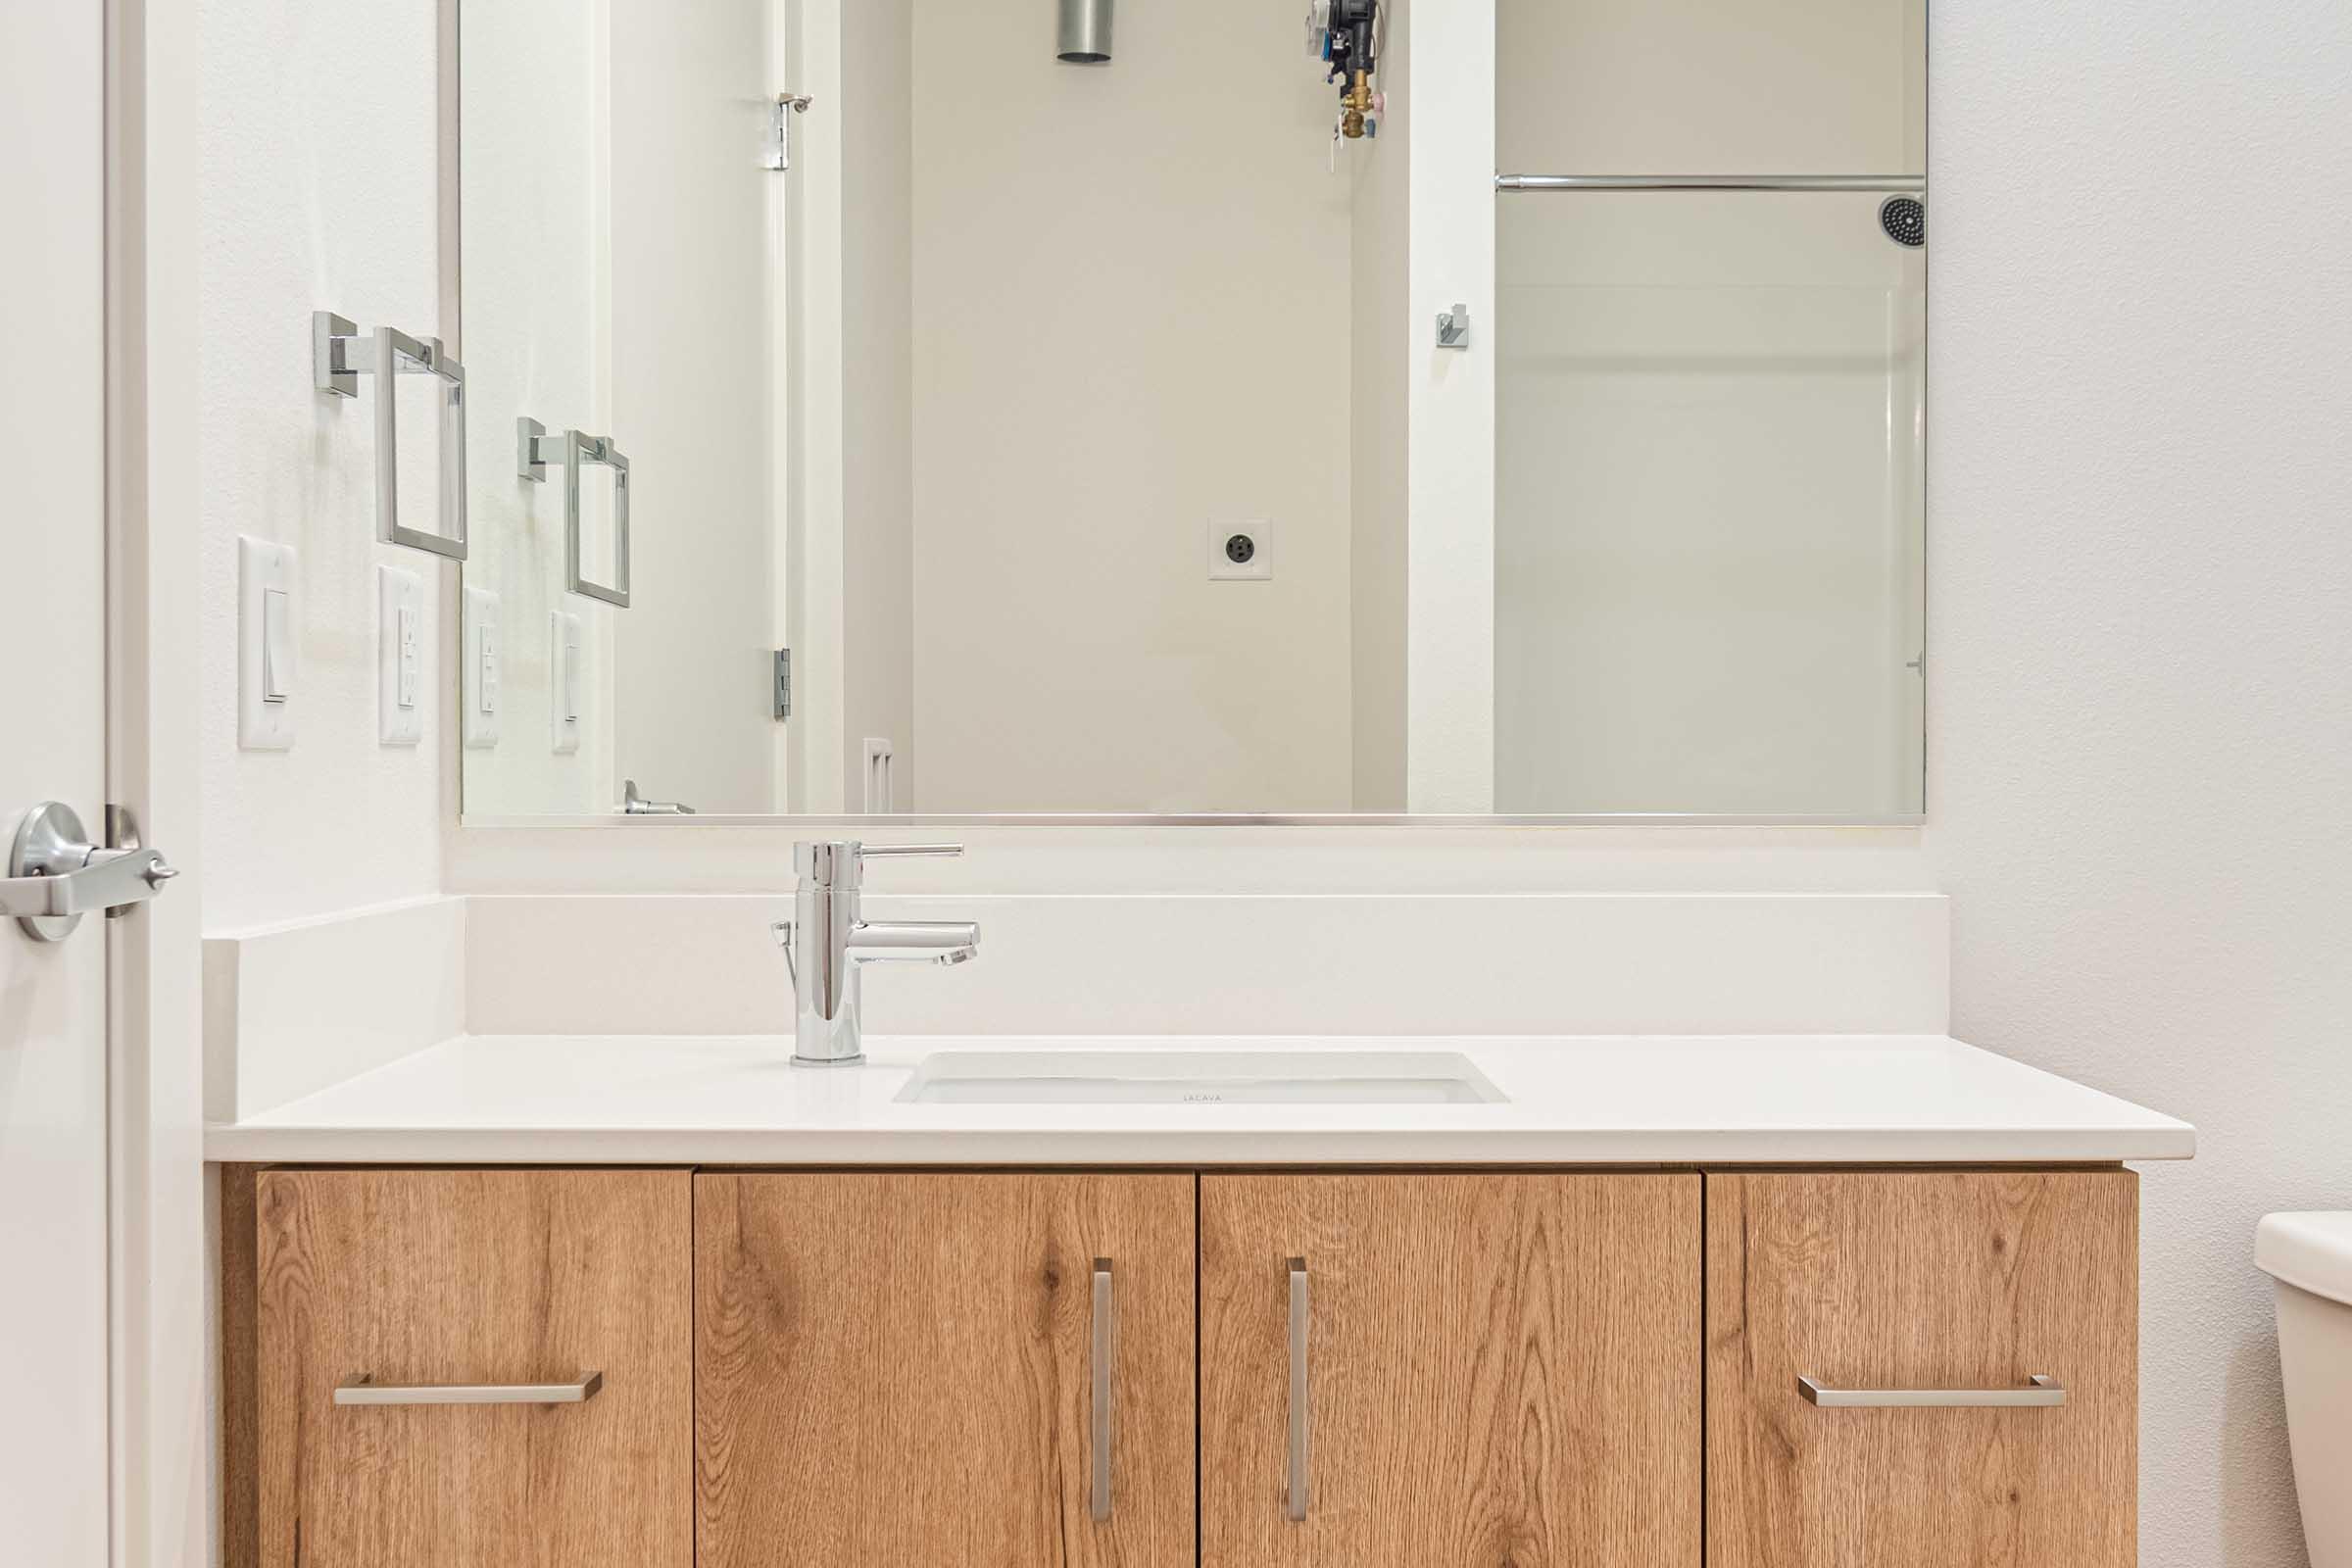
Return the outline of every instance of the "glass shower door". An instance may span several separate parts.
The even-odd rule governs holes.
[[[1917,815],[1924,808],[1925,0],[1498,0],[1494,806],[1509,813],[1642,813],[1864,818]]]
[[[1581,192],[1502,198],[1498,219],[1496,591],[1496,798],[1503,812],[1659,812],[1876,816],[1920,810],[1925,261],[1882,231],[1878,192]]]

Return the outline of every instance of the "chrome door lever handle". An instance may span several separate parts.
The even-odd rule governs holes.
[[[86,913],[116,909],[153,899],[178,872],[153,848],[106,849],[90,843],[78,815],[61,803],[47,802],[36,806],[19,824],[0,888],[0,916],[14,916],[27,935],[44,943],[64,940]]]

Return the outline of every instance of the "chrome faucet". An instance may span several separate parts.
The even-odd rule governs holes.
[[[867,846],[854,840],[796,843],[794,855],[798,882],[793,920],[773,922],[771,932],[785,953],[796,995],[796,1065],[845,1066],[863,1061],[860,1016],[860,970],[874,962],[962,963],[976,956],[978,925],[966,922],[867,922],[860,915],[860,888],[864,859],[877,856],[961,856],[961,845]]]

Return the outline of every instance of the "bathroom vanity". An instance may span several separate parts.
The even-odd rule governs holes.
[[[459,1039],[210,1136],[222,1177],[229,1561],[364,1562],[1158,1564],[2132,1564],[2134,1560],[2138,1179],[2118,1161],[2188,1154],[2185,1125],[1943,1038],[1350,1041],[1017,1041],[871,1039],[864,1068],[793,1069],[787,1040]]]
[[[318,397],[383,394],[401,342],[442,392],[445,583],[442,878],[437,896],[209,939],[206,1158],[220,1165],[225,1544],[236,1568],[2132,1568],[2136,1531],[2137,1160],[2187,1157],[2188,1126],[1949,1039],[1950,929],[1913,828],[1926,812],[1927,9],[1923,3],[1384,4],[1174,8],[1064,4],[1054,52],[1030,2],[550,8],[441,0],[440,341],[314,318]],[[894,857],[975,828],[973,865],[861,899],[861,840]],[[245,639],[268,746],[292,743],[259,575]],[[392,641],[383,734],[415,741],[418,686]],[[390,402],[375,402],[379,471],[400,465]]]

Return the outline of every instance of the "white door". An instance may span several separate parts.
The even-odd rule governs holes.
[[[104,832],[104,7],[87,4],[12,4],[0,9],[0,854],[32,803],[57,799]],[[103,917],[88,917],[67,941],[44,946],[0,920],[0,1554],[12,1562],[78,1568],[108,1561],[108,1278],[106,937]]]

